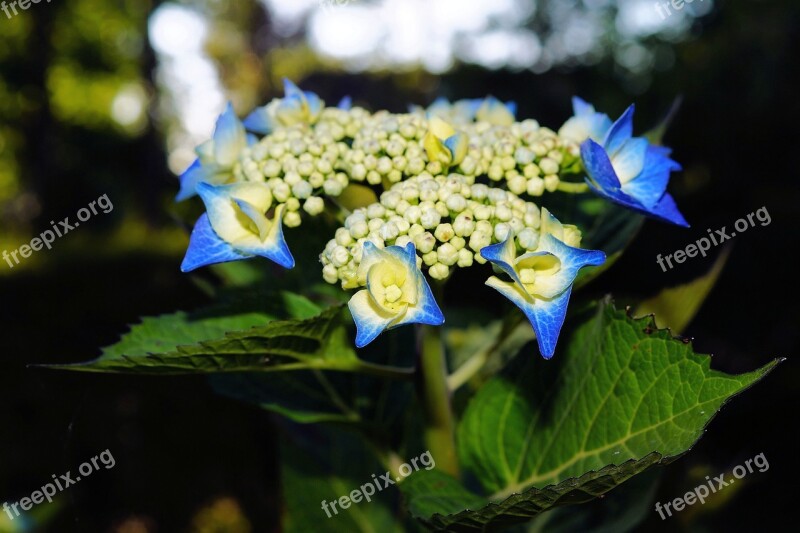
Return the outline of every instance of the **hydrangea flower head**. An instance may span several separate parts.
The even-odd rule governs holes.
[[[634,107],[632,104],[612,126],[607,133],[601,145],[591,138],[581,143],[581,157],[588,176],[586,180],[592,191],[613,202],[646,215],[687,228],[688,224],[678,209],[671,195],[665,191],[672,171],[681,170],[681,166],[669,157],[671,150],[661,146],[651,145],[647,139],[632,136]]]
[[[581,143],[587,139],[591,139],[601,143],[613,123],[606,114],[596,112],[594,106],[577,97],[573,97],[572,101],[574,114],[571,118],[566,121],[559,131],[559,135],[572,141],[577,143]]]
[[[222,262],[246,259],[256,256],[262,256],[285,268],[293,268],[294,260],[285,241],[282,229],[282,221],[285,204],[277,206],[271,219],[266,216],[273,203],[273,197],[266,183],[244,182],[227,185],[215,186],[203,183],[198,186],[198,191],[208,210],[197,222],[181,269],[185,272],[207,265]]]
[[[381,249],[368,240],[363,247],[363,255],[359,268],[359,276],[366,279],[366,288],[354,294],[348,305],[357,327],[356,346],[360,348],[366,346],[385,330],[411,323],[427,324],[437,326],[444,324],[444,317],[434,298],[430,288],[423,274],[417,265],[416,251],[413,243],[408,243],[405,247],[393,246]]]
[[[605,263],[605,254],[600,251],[586,250],[571,246],[563,241],[577,244],[577,238],[543,207],[541,229],[537,249],[518,255],[513,235],[509,235],[505,241],[482,249],[480,254],[510,277],[511,281],[504,281],[493,275],[485,283],[499,292],[522,310],[531,323],[536,335],[540,352],[546,360],[553,356],[560,331],[564,321],[573,283],[580,269],[587,266],[597,266]]]
[[[265,106],[255,109],[244,121],[245,127],[250,131],[266,135],[279,128],[299,124],[313,124],[318,120],[324,106],[323,101],[313,92],[303,91],[288,79],[284,79],[284,86],[285,96],[281,99],[276,99]]]
[[[236,116],[231,103],[228,103],[225,110],[217,121],[215,131],[212,139],[201,145],[196,150],[198,157],[192,164],[180,177],[180,189],[175,201],[182,201],[194,196],[197,192],[198,184],[202,183],[221,184],[228,183],[234,179],[233,168],[243,149],[254,143],[255,139],[248,136],[243,125]]]

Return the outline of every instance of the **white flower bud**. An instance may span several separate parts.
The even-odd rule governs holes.
[[[300,207],[300,203],[298,199],[296,198],[290,197],[286,202],[286,207],[288,211],[299,211]]]
[[[453,224],[453,228],[456,234],[461,237],[469,237],[475,229],[475,223],[472,218],[472,215],[467,213],[460,213],[456,218]]]
[[[338,245],[332,252],[330,258],[332,264],[337,267],[341,267],[347,264],[351,258],[350,254],[348,250],[345,246]]]
[[[521,218],[514,216],[507,222],[513,232],[516,234],[523,230],[525,226]]]
[[[402,217],[411,206],[406,200],[400,200],[397,205],[395,209],[399,216],[400,214]]]
[[[408,243],[413,242],[412,238],[407,235],[402,235],[396,238],[394,245],[398,246],[405,247]]]
[[[533,177],[528,180],[527,187],[527,193],[532,196],[540,196],[544,193],[545,187],[544,180],[539,177]]]
[[[441,216],[439,212],[435,209],[426,209],[422,214],[420,218],[420,222],[423,227],[427,229],[433,229],[439,224],[441,220]]]
[[[323,184],[323,189],[326,195],[334,197],[338,196],[342,193],[343,189],[341,185],[334,179],[326,179]]]
[[[557,174],[559,171],[559,164],[554,160],[548,157],[545,157],[539,161],[539,166],[544,174]]]
[[[410,228],[410,223],[404,218],[400,216],[395,215],[390,218],[389,221],[395,224],[401,234],[407,233]]]
[[[425,254],[431,252],[433,248],[436,243],[436,239],[431,233],[426,231],[413,237],[415,245],[417,249],[420,253]]]
[[[331,264],[329,264],[324,266],[323,271],[323,277],[326,282],[331,284],[335,284],[339,279],[338,272],[338,268]]]
[[[453,212],[459,213],[465,210],[467,206],[467,201],[461,194],[455,193],[449,196],[445,202],[448,209]]]
[[[505,223],[498,223],[494,229],[494,233],[495,239],[499,242],[506,240],[511,230],[510,226]]]
[[[492,164],[489,169],[487,174],[490,179],[494,181],[499,181],[503,178],[504,174],[504,170],[502,166],[498,164]]]
[[[301,177],[308,177],[313,172],[315,167],[313,163],[308,161],[300,162],[297,169],[297,171]]]
[[[323,212],[325,207],[323,198],[317,197],[310,197],[304,202],[303,209],[309,214],[314,216],[318,215]]]
[[[378,232],[383,225],[385,221],[381,218],[374,218],[369,220],[367,224],[369,229],[369,232],[372,233]]]
[[[476,184],[471,187],[471,195],[472,199],[479,201],[483,200],[488,196],[489,192],[489,187],[483,184]]]
[[[283,179],[284,182],[291,187],[292,186],[301,181],[302,181],[302,177],[297,172],[293,171],[288,171],[285,175]]]
[[[420,198],[420,190],[416,187],[404,187],[402,191],[402,195],[403,199],[409,202],[414,202]]]
[[[491,188],[488,193],[488,197],[491,203],[496,204],[507,201],[508,196],[505,190],[495,188]]]
[[[295,183],[292,187],[292,192],[295,197],[300,199],[304,199],[309,197],[313,193],[313,189],[311,185],[306,181],[302,180]]]
[[[369,184],[374,185],[378,185],[382,183],[382,177],[376,170],[372,170],[367,173],[366,179]]]
[[[346,247],[350,245],[354,242],[352,236],[349,231],[345,228],[338,228],[335,233],[335,240],[338,245]]]
[[[308,181],[312,188],[315,189],[321,188],[325,180],[325,176],[320,173],[315,171],[309,176]]]
[[[280,163],[273,159],[271,159],[263,163],[262,171],[265,177],[269,178],[273,178],[277,177],[281,174],[282,168]]]
[[[517,174],[507,180],[507,185],[510,191],[516,194],[524,194],[527,190],[527,181],[525,177],[521,175]]]
[[[458,259],[458,251],[453,245],[449,243],[445,243],[437,248],[438,260],[445,265],[450,266],[456,263]]]
[[[520,247],[525,250],[531,251],[535,250],[538,246],[539,236],[539,232],[531,228],[526,228],[521,230],[517,236],[517,239]]]
[[[354,181],[362,181],[366,178],[367,172],[366,168],[363,164],[360,163],[353,165],[350,173],[351,177]]]
[[[285,203],[290,196],[291,192],[289,185],[282,181],[275,181],[271,186],[273,195],[276,201],[280,203]]]
[[[438,259],[438,255],[436,251],[430,251],[422,255],[423,262],[429,267],[437,263]]]
[[[559,176],[555,175],[547,175],[544,179],[544,186],[547,191],[551,192],[555,192],[557,189],[560,181]]]
[[[492,206],[484,205],[478,205],[474,208],[473,213],[475,220],[481,221],[485,221],[491,218],[494,210]]]
[[[469,242],[469,248],[475,252],[479,252],[483,248],[491,244],[491,236],[481,231],[476,231],[472,233]]]
[[[380,237],[385,241],[390,241],[396,239],[400,232],[396,224],[392,222],[387,222],[382,225],[379,231]]]
[[[378,219],[384,217],[386,210],[384,206],[379,203],[373,203],[367,207],[366,215],[370,219]]]
[[[358,239],[363,238],[367,236],[369,232],[368,224],[364,221],[360,221],[353,224],[349,229],[351,235],[354,239]]]
[[[412,224],[407,233],[412,239],[421,234],[425,232],[425,230],[421,225],[417,224]]]
[[[453,227],[450,223],[444,223],[437,226],[434,234],[437,239],[442,242],[446,242],[453,238],[455,234]]]
[[[449,276],[450,272],[449,267],[441,263],[437,263],[430,267],[428,272],[431,278],[438,280],[444,280]]]
[[[469,249],[463,248],[458,251],[458,260],[457,262],[458,266],[464,268],[472,266],[474,257],[474,255]]]
[[[435,209],[439,214],[442,218],[450,216],[449,215],[449,211],[445,203],[446,202],[444,202],[440,200],[435,203]]]
[[[385,192],[381,194],[380,201],[381,204],[390,209],[395,209],[402,197],[397,191],[391,190]]]
[[[409,221],[411,224],[415,224],[419,221],[422,214],[421,210],[418,206],[412,205],[405,211],[403,215],[405,219]]]
[[[490,236],[493,234],[493,225],[488,221],[485,220],[476,222],[476,230]]]
[[[521,166],[529,165],[533,162],[534,158],[534,153],[529,149],[523,146],[521,146],[516,149],[514,157],[517,164]]]
[[[502,203],[496,206],[494,214],[496,218],[503,222],[508,222],[513,217],[512,212],[507,203]]]
[[[286,227],[291,228],[297,227],[301,225],[302,220],[300,214],[295,211],[290,212],[286,212],[284,215],[283,222]]]

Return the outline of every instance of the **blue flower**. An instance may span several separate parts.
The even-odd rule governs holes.
[[[247,259],[257,256],[262,256],[286,268],[294,267],[294,260],[285,241],[282,229],[282,219],[285,205],[277,205],[271,220],[266,215],[273,201],[269,188],[265,183],[245,182],[218,186],[202,183],[198,185],[198,192],[206,206],[208,212],[200,217],[191,235],[189,247],[181,267],[182,271],[187,272],[203,266],[217,263]]]
[[[444,317],[421,270],[417,266],[417,259],[414,243],[408,243],[405,247],[393,246],[381,249],[369,241],[365,241],[363,247],[363,254],[359,269],[359,277],[364,276],[366,280],[366,288],[354,294],[348,304],[349,308],[357,327],[356,346],[360,348],[366,346],[385,330],[411,323],[427,324],[437,326],[444,324]]]
[[[246,134],[245,128],[236,116],[231,103],[228,103],[225,110],[217,121],[213,138],[195,149],[199,157],[192,164],[180,177],[180,189],[175,201],[183,201],[197,194],[197,187],[199,183],[222,184],[228,183],[233,180],[233,168],[242,150],[255,143],[256,139]]]
[[[313,92],[303,91],[288,79],[283,79],[285,98],[274,100],[265,106],[256,109],[243,121],[247,130],[260,134],[266,135],[278,128],[299,124],[314,124],[318,120],[325,103]]]
[[[589,266],[599,266],[605,262],[605,254],[600,251],[586,250],[569,246],[559,239],[564,237],[563,227],[547,210],[543,208],[541,233],[537,249],[518,256],[513,233],[509,234],[505,241],[481,249],[480,254],[510,277],[512,281],[504,281],[492,275],[485,283],[499,292],[523,311],[535,331],[540,352],[546,360],[553,356],[561,328],[564,322],[568,303],[574,281],[580,269]]]
[[[681,170],[681,166],[670,158],[671,149],[650,144],[646,138],[632,137],[634,107],[632,104],[612,126],[605,136],[602,146],[592,139],[588,139],[581,144],[581,157],[588,176],[585,181],[595,193],[611,201],[651,217],[685,227],[690,226],[679,211],[672,197],[666,191],[671,171]]]
[[[590,138],[601,143],[613,123],[606,114],[596,112],[595,108],[590,104],[578,97],[573,97],[572,102],[573,106],[574,116],[567,120],[558,132],[559,136],[569,139],[577,143],[581,143]]]

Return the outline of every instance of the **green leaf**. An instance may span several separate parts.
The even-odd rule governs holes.
[[[640,316],[654,313],[658,318],[658,324],[662,327],[671,329],[675,334],[680,334],[696,315],[705,300],[715,285],[725,265],[732,249],[728,247],[721,253],[708,273],[686,284],[665,289],[657,295],[643,302],[636,309],[633,315]]]
[[[460,531],[493,531],[528,521],[544,512],[557,507],[585,503],[593,500],[657,463],[663,458],[658,454],[651,454],[639,461],[628,461],[618,466],[610,465],[599,470],[589,472],[578,478],[569,478],[557,484],[547,486],[541,489],[531,488],[508,497],[496,503],[490,503],[485,498],[470,492],[451,476],[437,471],[421,471],[410,477],[399,487],[407,497],[410,512],[428,526],[437,530]]]
[[[369,502],[362,498],[358,503],[351,503],[347,509],[341,509],[337,503],[334,511],[330,503],[366,485],[371,485],[374,480],[373,475],[380,477],[386,469],[381,466],[361,440],[340,430],[326,429],[315,426],[312,430],[294,431],[291,436],[282,439],[282,476],[285,511],[282,530],[288,533],[303,533],[311,531],[330,532],[404,532],[397,516],[396,490],[391,487],[381,491],[375,490]],[[322,501],[328,502],[328,512],[323,509]]]
[[[333,369],[350,371],[361,365],[353,350],[341,317],[342,306],[334,306],[314,317],[302,320],[274,320],[264,324],[270,317],[258,313],[223,317],[207,316],[198,317],[181,313],[155,318],[147,318],[135,327],[116,344],[103,350],[101,357],[91,362],[71,365],[48,365],[48,367],[78,371],[153,374],[194,374],[255,371],[262,372],[305,369]]]
[[[212,384],[218,393],[243,401],[256,404],[262,408],[281,415],[299,423],[335,422],[355,425],[368,432],[389,432],[395,437],[414,399],[414,392],[410,381],[388,380],[381,377],[358,373],[326,372],[315,370],[292,372],[252,373],[217,375],[211,377]],[[377,361],[402,367],[413,365],[408,351],[403,348],[414,343],[413,329],[408,328],[388,332],[359,354],[366,361]]]
[[[735,376],[710,369],[710,357],[693,353],[690,343],[672,337],[667,330],[657,330],[652,317],[634,320],[605,301],[582,314],[572,335],[568,335],[552,361],[543,361],[531,347],[523,351],[502,374],[489,381],[470,402],[458,428],[458,447],[463,465],[482,483],[485,498],[481,507],[470,501],[469,510],[455,509],[456,497],[449,506],[428,493],[431,483],[411,496],[428,504],[416,506],[416,515],[436,526],[457,525],[457,529],[470,530],[492,525],[525,521],[553,507],[586,501],[601,495],[654,464],[667,463],[689,450],[724,403],[764,377],[780,361],[775,361],[754,372]],[[455,490],[448,485],[440,490],[441,494]]]

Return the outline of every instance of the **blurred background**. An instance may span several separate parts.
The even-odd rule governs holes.
[[[657,124],[678,94],[684,103],[665,139],[685,168],[669,186],[693,228],[686,231],[649,221],[624,259],[593,288],[625,298],[650,296],[665,286],[686,282],[711,269],[712,258],[693,260],[664,274],[654,260],[765,206],[774,222],[736,237],[726,270],[687,333],[700,353],[714,353],[713,368],[737,373],[751,370],[776,357],[790,357],[772,376],[725,407],[690,454],[663,470],[655,499],[664,502],[762,452],[771,467],[663,524],[654,511],[647,516],[641,530],[748,531],[776,521],[792,523],[797,464],[798,365],[798,295],[793,252],[800,246],[798,173],[792,162],[797,141],[800,5],[794,0],[694,1],[677,10],[664,0],[269,0],[159,2],[155,0],[62,0],[0,15],[0,250],[12,250],[105,193],[115,207],[12,269],[0,262],[0,316],[3,364],[0,373],[0,501],[16,501],[49,480],[108,448],[117,464],[64,491],[54,505],[40,507],[28,524],[0,520],[0,531],[229,532],[280,531],[280,500],[274,423],[266,412],[213,395],[205,379],[71,375],[27,367],[31,364],[92,360],[140,317],[196,308],[207,298],[178,267],[189,238],[173,200],[178,174],[193,160],[193,148],[211,135],[216,118],[230,99],[241,116],[282,92],[280,78],[289,78],[331,103],[348,94],[363,107],[402,112],[409,103],[428,104],[441,95],[452,99],[490,95],[519,103],[519,114],[556,129],[571,114],[570,97],[576,93],[616,118],[631,101],[636,103],[638,132]]]

